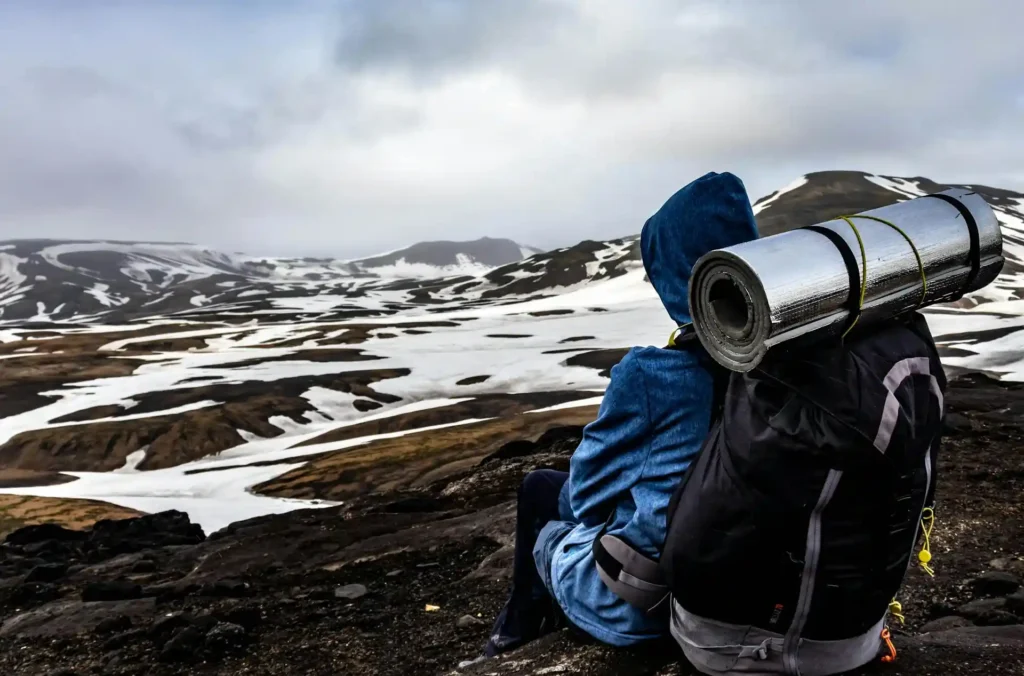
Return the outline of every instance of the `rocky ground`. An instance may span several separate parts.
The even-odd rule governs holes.
[[[579,435],[579,427],[556,427],[535,443],[513,442],[471,465],[433,481],[351,497],[341,506],[259,518],[207,535],[181,514],[172,512],[119,521],[102,521],[84,532],[39,524],[13,531],[0,549],[0,671],[30,675],[315,674],[450,674],[460,660],[475,656],[506,593],[516,486],[526,472],[539,467],[565,468]],[[922,676],[944,674],[1024,674],[1024,593],[1024,531],[1020,493],[1024,480],[1021,417],[1024,412],[1024,387],[1000,384],[976,377],[953,381],[949,396],[948,437],[939,469],[938,519],[933,536],[935,579],[913,569],[901,596],[908,623],[895,631],[900,657],[894,665],[871,664],[866,673]],[[503,658],[474,666],[469,675],[570,674],[665,676],[692,673],[671,643],[632,651],[612,651],[562,631]]]

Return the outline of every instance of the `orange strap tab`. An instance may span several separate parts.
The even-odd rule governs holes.
[[[889,654],[882,656],[881,661],[885,663],[891,663],[895,661],[897,656],[897,652],[895,647],[891,640],[891,635],[888,626],[882,629],[881,638],[885,641]]]

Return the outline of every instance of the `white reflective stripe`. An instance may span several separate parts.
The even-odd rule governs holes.
[[[912,375],[929,375],[929,390],[937,398],[941,417],[944,404],[944,399],[936,377],[931,372],[929,359],[925,357],[916,357],[902,360],[893,365],[883,382],[887,390],[887,396],[878,430],[873,445],[881,453],[886,453],[899,418],[900,405],[895,393],[904,380]]]
[[[619,581],[646,592],[656,592],[662,594],[669,588],[665,585],[648,582],[628,573],[624,570],[620,570],[618,577]]]
[[[797,660],[797,652],[802,632],[808,617],[813,596],[821,548],[821,530],[822,514],[834,494],[843,472],[832,468],[828,474],[818,500],[810,516],[807,534],[804,565],[801,581],[801,588],[795,613],[784,640],[783,659],[786,672],[795,676],[799,676],[799,666]]]

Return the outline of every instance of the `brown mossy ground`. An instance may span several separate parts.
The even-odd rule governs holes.
[[[538,467],[566,468],[578,438],[563,429],[530,446],[504,447],[504,452],[481,458],[481,449],[466,452],[479,460],[449,473],[389,488],[375,478],[373,492],[351,491],[345,505],[265,517],[233,525],[198,544],[146,547],[126,553],[85,559],[54,543],[0,548],[0,670],[14,674],[78,674],[156,676],[179,674],[370,674],[384,676],[451,673],[459,661],[476,655],[507,592],[516,487],[526,472]],[[994,567],[1022,567],[1024,525],[1020,518],[1024,449],[1020,443],[1024,388],[963,379],[950,386],[948,436],[938,468],[938,519],[933,537],[936,578],[911,569],[901,597],[909,623],[894,636],[901,655],[894,665],[873,664],[861,672],[899,676],[1023,674],[1024,635],[1020,626],[980,630],[1003,632],[1003,637],[938,634],[916,635],[923,623],[948,613],[972,595],[967,581]],[[694,674],[671,643],[614,651],[560,631],[499,660],[472,667],[471,676],[545,674],[668,676]],[[71,564],[52,582],[29,584],[26,571],[47,557]],[[101,583],[120,580],[123,600],[82,603],[81,594]],[[352,583],[366,586],[366,595],[345,599],[335,591]],[[373,473],[372,458],[366,457],[351,466]],[[417,463],[414,447],[401,452],[403,462]],[[240,639],[236,647],[224,647],[225,632]],[[443,452],[440,444],[422,448],[425,454]],[[353,475],[348,485],[367,483]]]
[[[141,515],[138,511],[98,501],[12,495],[0,495],[0,540],[11,532],[23,527],[36,524],[55,523],[70,529],[79,530],[91,527],[96,522],[103,519],[125,519]]]

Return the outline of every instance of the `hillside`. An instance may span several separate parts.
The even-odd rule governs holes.
[[[507,591],[516,486],[525,472],[538,467],[565,468],[581,431],[577,426],[559,427],[540,437],[522,430],[534,443],[519,440],[448,473],[428,475],[410,464],[402,480],[353,464],[335,474],[363,488],[342,505],[251,519],[211,534],[195,527],[184,514],[171,512],[131,521],[105,522],[84,533],[37,527],[15,532],[0,549],[0,667],[12,674],[107,674],[111,676],[162,676],[194,674],[372,674],[376,676],[463,674],[467,676],[573,674],[592,676],[694,676],[671,643],[614,651],[562,630],[503,658],[456,673],[456,664],[477,654]],[[893,628],[899,655],[895,665],[874,664],[858,673],[892,676],[1024,674],[1019,657],[1024,646],[1024,607],[1021,594],[1012,592],[1024,576],[1024,527],[1019,496],[1024,469],[1020,425],[1024,388],[967,377],[953,382],[949,391],[950,410],[938,479],[938,519],[933,536],[935,579],[913,568],[900,595],[907,623]],[[409,449],[432,440],[429,433],[409,438]],[[426,457],[436,449],[425,445],[419,454]]]

